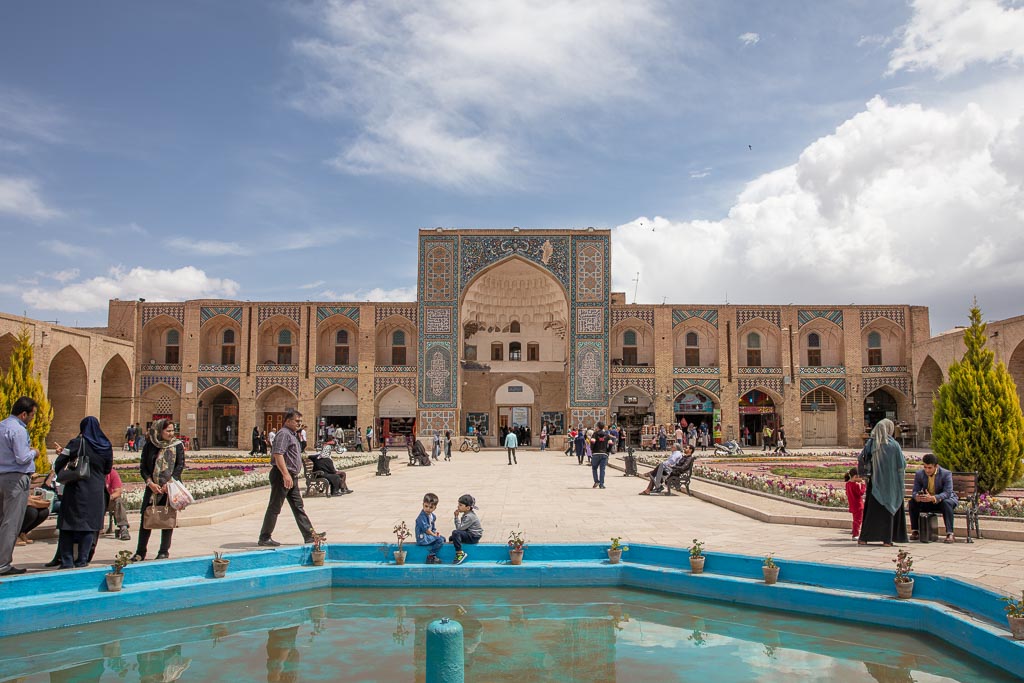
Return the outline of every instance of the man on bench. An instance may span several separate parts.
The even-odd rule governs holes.
[[[937,458],[933,453],[927,453],[922,457],[923,467],[916,472],[909,507],[911,530],[910,540],[918,540],[921,532],[928,533],[927,529],[919,530],[919,522],[921,513],[940,512],[943,517],[946,535],[945,543],[954,543],[954,512],[959,500],[953,488],[953,480],[951,472],[939,466]]]
[[[683,463],[684,455],[680,449],[680,445],[676,442],[668,459],[661,463],[656,469],[652,470],[645,475],[650,480],[646,489],[638,495],[649,495],[653,492],[659,492],[662,490],[664,481],[675,467]],[[686,446],[686,456],[692,456],[693,450],[693,446]]]

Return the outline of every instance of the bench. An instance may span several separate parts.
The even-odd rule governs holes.
[[[965,516],[967,523],[967,543],[973,543],[971,532],[973,528],[975,538],[981,539],[979,516],[979,501],[978,472],[952,472],[953,488],[960,502],[954,515]],[[908,503],[913,491],[916,472],[905,473],[905,487],[904,498]],[[961,504],[966,504],[966,509],[961,509]]]
[[[681,493],[684,487],[687,495],[691,495],[690,488],[693,466],[696,460],[695,456],[687,456],[666,475],[663,482],[665,496],[671,496],[673,489]],[[657,467],[655,467],[643,476],[650,478],[653,477]],[[657,488],[654,492],[661,492]]]
[[[325,478],[324,473],[313,469],[312,461],[308,458],[302,457],[303,473],[306,480],[306,497],[317,495],[328,496],[330,491],[330,482]]]

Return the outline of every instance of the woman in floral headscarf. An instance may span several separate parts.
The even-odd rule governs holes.
[[[152,505],[167,505],[167,485],[171,478],[180,479],[185,463],[184,447],[180,439],[176,438],[175,424],[169,419],[155,420],[151,427],[141,455],[140,474],[147,487],[144,493],[141,510],[141,519],[137,548],[132,560],[137,562],[145,559],[151,530],[145,526],[145,510]],[[156,559],[168,559],[173,529],[162,529],[160,546]]]
[[[881,542],[886,546],[908,542],[903,498],[906,461],[900,445],[893,439],[894,425],[890,419],[883,419],[876,424],[859,458],[858,472],[869,477],[862,529],[858,542],[862,546],[870,542]]]

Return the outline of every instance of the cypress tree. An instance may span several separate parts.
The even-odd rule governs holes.
[[[950,367],[948,381],[941,385],[934,403],[932,447],[941,464],[953,471],[979,471],[979,485],[982,491],[998,493],[1024,474],[1024,420],[1015,384],[1004,363],[994,363],[994,352],[986,348],[987,337],[980,310],[975,303],[970,312],[970,326],[965,330],[964,339],[967,349],[962,359]]]
[[[28,328],[23,328],[18,335],[16,345],[10,357],[10,368],[6,375],[0,377],[0,408],[4,417],[8,416],[15,401],[22,396],[33,398],[38,404],[36,415],[28,427],[31,445],[38,453],[35,463],[36,473],[47,474],[51,468],[47,452],[46,439],[52,423],[53,411],[44,391],[42,383],[38,375],[33,373],[33,348]]]

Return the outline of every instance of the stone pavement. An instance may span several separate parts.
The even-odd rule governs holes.
[[[305,506],[317,530],[328,530],[330,542],[393,542],[392,526],[404,519],[411,529],[426,491],[439,495],[438,529],[449,533],[458,496],[465,492],[476,496],[484,529],[483,543],[503,543],[512,529],[521,529],[530,543],[608,542],[611,536],[621,536],[628,542],[686,547],[696,537],[706,542],[706,550],[762,556],[772,551],[782,567],[787,559],[891,570],[895,550],[877,545],[861,546],[850,540],[849,529],[765,523],[694,496],[638,496],[645,482],[609,468],[604,491],[592,488],[591,469],[558,451],[519,450],[519,465],[507,466],[504,450],[491,449],[477,453],[454,453],[452,462],[439,461],[430,467],[407,467],[404,456],[391,462],[392,477],[374,477],[375,465],[349,471],[348,484],[356,493],[336,498],[307,498]],[[171,557],[211,555],[214,550],[255,550],[269,488],[199,502],[188,509],[174,535]],[[985,539],[972,544],[908,544],[918,573],[944,574],[1018,597],[1024,588],[1024,543]],[[690,489],[704,497],[730,501],[779,514],[805,514],[806,508],[738,492],[695,480]],[[15,549],[15,564],[37,572],[54,554],[55,538]],[[131,516],[133,541],[125,543],[102,537],[94,564],[108,563],[119,548],[134,550],[138,516]],[[298,544],[302,540],[287,506],[283,507],[274,536],[281,543]],[[159,541],[155,532],[148,553],[155,556]],[[827,513],[840,521],[843,513]]]

